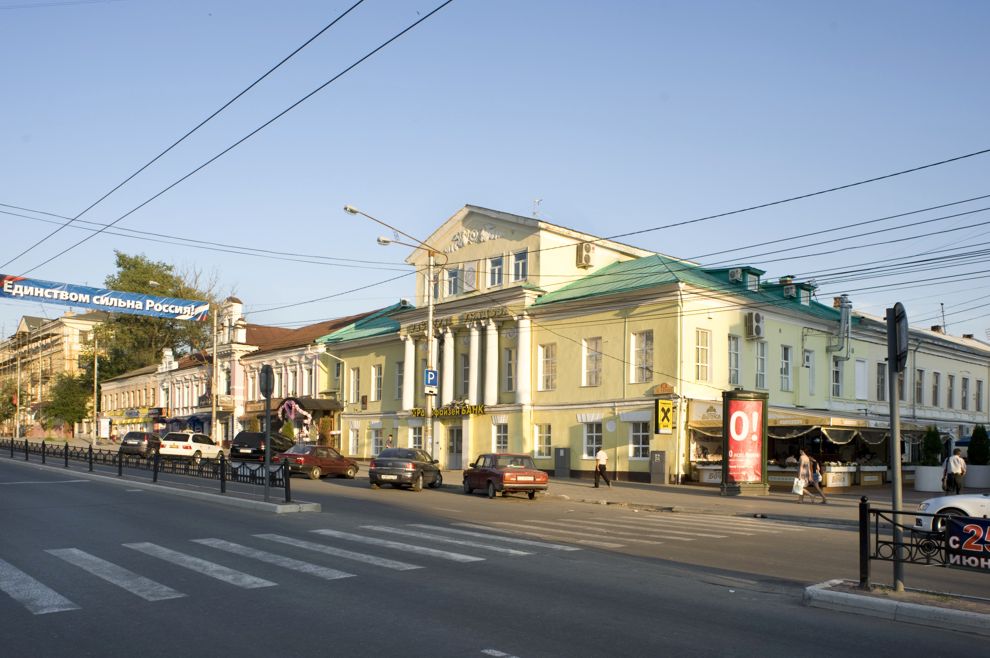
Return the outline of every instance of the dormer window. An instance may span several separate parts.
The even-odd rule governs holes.
[[[513,281],[525,281],[528,277],[528,250],[523,250],[513,254]]]

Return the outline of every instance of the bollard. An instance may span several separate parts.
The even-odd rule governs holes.
[[[859,506],[859,535],[860,545],[859,549],[860,569],[860,578],[859,587],[867,591],[871,588],[870,579],[870,504],[867,497],[863,496]]]
[[[25,461],[29,461],[29,444],[28,439],[25,439],[24,446],[25,444]]]
[[[226,472],[227,464],[225,456],[222,450],[219,454],[220,483],[221,493],[224,494],[226,493]]]
[[[118,477],[122,477],[123,473],[123,464],[124,456],[122,452],[122,449],[118,449],[118,453],[116,455],[118,466]]]
[[[14,442],[15,444],[14,438],[11,438],[10,443],[10,458],[14,458]]]
[[[88,467],[90,472],[94,471],[93,470],[93,450],[92,446],[89,446],[88,453]]]
[[[287,458],[282,461],[282,472],[285,494],[285,503],[291,503],[290,478],[289,462]]]
[[[153,462],[153,482],[157,483],[158,479],[159,468],[160,456],[159,448],[156,448],[155,450]]]
[[[63,450],[64,454],[64,467],[67,468],[69,467],[69,446],[68,442],[65,442]]]
[[[46,443],[44,439],[41,444],[41,450],[42,464],[46,464]]]

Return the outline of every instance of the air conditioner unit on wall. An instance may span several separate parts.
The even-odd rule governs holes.
[[[594,244],[589,242],[583,242],[576,245],[576,266],[580,268],[590,268],[592,265],[592,255],[594,251]]]
[[[742,282],[743,278],[743,272],[742,268],[733,268],[728,271],[728,277],[730,282]]]
[[[760,339],[764,338],[766,333],[763,314],[759,312],[748,312],[745,316],[745,324],[746,338],[751,339]]]

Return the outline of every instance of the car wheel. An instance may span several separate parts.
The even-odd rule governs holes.
[[[433,482],[431,482],[429,486],[435,489],[441,487],[443,483],[442,473],[438,471],[435,478]]]
[[[201,462],[202,458],[201,452],[200,451],[196,451],[192,456],[191,460],[193,464],[198,466]]]
[[[489,499],[495,498],[496,490],[494,482],[490,481],[487,484],[487,495]]]
[[[464,493],[469,495],[471,494],[473,490],[471,486],[469,484],[468,480],[465,478],[463,482],[463,489]]]
[[[314,466],[309,469],[308,473],[308,477],[313,480],[317,480],[321,478],[322,472],[319,466]]]
[[[534,491],[529,491],[528,493],[528,497],[530,500],[534,500],[536,496],[536,492]]]
[[[962,516],[966,516],[965,512],[957,508],[947,508],[947,509],[940,511],[937,516],[933,517],[932,526],[933,531],[940,532],[944,532],[947,525],[948,525],[947,520],[949,517]]]
[[[421,491],[423,484],[423,478],[422,473],[418,473],[415,477],[410,488],[414,491]]]
[[[349,466],[344,474],[347,479],[354,479],[358,470],[353,466]]]

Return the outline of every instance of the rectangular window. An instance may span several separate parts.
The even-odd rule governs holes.
[[[528,250],[523,250],[513,254],[513,281],[525,281],[528,277]]]
[[[983,398],[984,392],[984,384],[983,380],[976,380],[975,386],[974,401],[975,402],[974,407],[975,411],[982,412],[984,408]]]
[[[781,358],[780,375],[781,391],[788,392],[792,390],[792,346],[781,345]]]
[[[897,382],[898,400],[902,401],[906,401],[906,396],[905,375],[904,371],[902,371],[897,373]]]
[[[938,407],[941,405],[940,384],[940,373],[936,372],[932,372],[932,396],[931,403],[933,407]]]
[[[497,452],[507,452],[509,444],[508,428],[508,424],[494,424],[494,444],[493,449]]]
[[[421,426],[419,427],[412,427],[411,430],[412,437],[411,440],[411,444],[414,449],[420,450],[424,449],[423,444],[423,427]]]
[[[833,357],[832,361],[831,380],[831,389],[832,397],[841,398],[843,394],[843,361],[837,357]]]
[[[374,428],[370,430],[372,447],[372,456],[376,456],[384,449],[383,432],[382,428]]]
[[[966,411],[969,409],[969,399],[970,379],[967,377],[961,377],[960,402],[960,406],[961,410]]]
[[[288,374],[287,388],[288,396],[292,397],[296,397],[296,387],[298,379],[298,368],[292,368]]]
[[[279,367],[274,369],[274,397],[284,397],[283,388],[283,374],[282,369]]]
[[[504,366],[505,370],[504,375],[504,380],[505,384],[504,389],[507,392],[513,392],[515,389],[515,350],[511,348],[504,348]]]
[[[539,390],[543,391],[554,390],[556,387],[556,343],[538,345],[538,380],[540,384]]]
[[[653,380],[653,330],[642,331],[631,335],[630,347],[632,354],[632,364],[631,383],[645,383]]]
[[[359,395],[360,387],[360,369],[356,367],[350,369],[350,403],[358,403],[360,399]]]
[[[914,387],[914,402],[919,405],[924,403],[924,370],[920,369],[916,369]]]
[[[854,366],[854,376],[855,396],[857,400],[867,400],[869,387],[868,384],[868,364],[866,360],[856,359]]]
[[[728,365],[729,371],[728,376],[730,385],[735,386],[740,385],[740,336],[728,335]]]
[[[350,454],[355,456],[359,455],[359,429],[353,428],[350,431]]]
[[[955,392],[955,375],[947,375],[947,389],[946,408],[950,409],[954,409],[955,400],[954,396]]]
[[[396,376],[395,399],[401,400],[403,395],[404,377],[404,361],[396,361]]]
[[[538,424],[536,427],[536,452],[535,456],[539,458],[547,458],[552,456],[551,437],[551,424]]]
[[[591,422],[589,423],[583,423],[584,433],[584,458],[594,458],[597,452],[602,446],[602,422]]]
[[[808,385],[807,387],[808,395],[813,396],[815,395],[815,364],[814,351],[810,350],[803,350],[803,364],[805,369],[807,369],[808,379]]]
[[[710,373],[710,366],[711,334],[709,330],[703,329],[696,329],[695,336],[696,341],[695,352],[695,379],[698,381],[709,381]]]
[[[587,338],[582,341],[583,362],[584,366],[583,370],[582,383],[583,386],[601,386],[602,362],[602,356],[601,351],[602,341],[601,337],[594,337],[592,338]]]
[[[461,396],[464,398],[468,398],[470,394],[470,382],[471,378],[470,365],[470,359],[468,354],[460,354],[461,374]]]
[[[497,287],[502,285],[503,279],[503,256],[489,258],[489,279],[488,283],[489,287]]]
[[[371,400],[374,401],[381,401],[383,383],[383,367],[380,363],[372,366],[372,377]]]
[[[458,268],[448,268],[446,272],[447,290],[446,295],[451,296],[462,293],[462,285],[461,270]]]
[[[886,401],[887,397],[887,373],[888,367],[886,362],[881,362],[876,364],[876,400],[880,402]]]
[[[307,367],[304,372],[304,385],[303,396],[315,396],[313,383],[314,379],[314,374],[312,368]],[[230,394],[230,374],[228,370],[226,379],[227,385],[227,394]]]
[[[630,444],[629,457],[632,459],[647,459],[649,456],[650,440],[650,422],[632,422],[630,429]]]
[[[755,385],[757,389],[767,389],[766,375],[767,371],[767,360],[768,346],[765,341],[756,342],[756,362]]]

